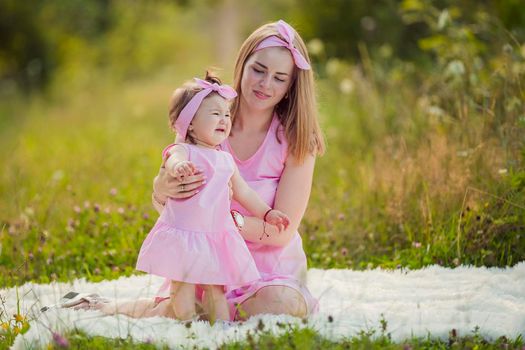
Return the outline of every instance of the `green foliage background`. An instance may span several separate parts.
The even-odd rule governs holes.
[[[300,230],[310,267],[330,268],[421,267],[429,264],[493,266],[513,265],[525,259],[525,28],[525,13],[519,0],[489,1],[440,1],[420,0],[344,1],[292,0],[257,2],[253,0],[148,1],[6,0],[0,2],[0,257],[0,287],[85,277],[93,281],[133,274],[137,250],[157,217],[150,203],[151,184],[160,163],[160,150],[174,138],[167,126],[167,98],[180,83],[212,67],[229,82],[235,55],[243,39],[260,24],[282,18],[296,26],[307,41],[317,76],[321,121],[328,145],[328,153],[317,161],[312,196]],[[11,327],[0,336],[10,344],[18,331]],[[0,312],[0,322],[7,324],[24,323]],[[315,344],[326,342],[310,335]],[[300,331],[290,334],[306,340]],[[269,337],[268,344],[281,341]],[[367,344],[368,336],[357,342]]]
[[[178,84],[214,65],[228,82],[238,44],[259,24],[283,17],[304,33],[316,69],[322,125],[328,141],[328,153],[317,162],[312,199],[300,230],[311,267],[418,267],[434,263],[452,266],[462,263],[493,266],[511,265],[524,259],[525,206],[523,77],[525,72],[522,18],[513,13],[514,2],[451,3],[413,0],[377,2],[371,5],[363,1],[298,2],[169,1],[51,1],[41,2],[2,1],[6,41],[2,41],[0,135],[2,174],[0,185],[1,240],[0,281],[6,286],[30,281],[67,280],[82,276],[95,280],[133,273],[137,249],[157,216],[150,204],[151,182],[159,166],[159,150],[173,139],[166,122],[167,97]]]

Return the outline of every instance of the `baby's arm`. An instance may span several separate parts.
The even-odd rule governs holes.
[[[278,210],[272,208],[265,203],[253,189],[249,187],[240,174],[236,167],[231,180],[233,193],[233,198],[257,217],[264,220],[269,223],[278,227],[280,231],[287,228],[289,224],[289,218],[283,213]]]
[[[185,148],[179,145],[175,145],[169,149],[169,155],[165,162],[165,167],[169,174],[174,177],[181,181],[185,177],[190,176],[197,172],[197,168],[192,162],[188,160],[188,154]]]

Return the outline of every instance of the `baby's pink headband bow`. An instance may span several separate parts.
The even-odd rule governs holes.
[[[181,111],[175,123],[175,127],[177,134],[176,142],[184,142],[186,138],[188,128],[194,116],[202,102],[211,92],[216,92],[225,99],[230,100],[236,97],[237,95],[236,91],[231,87],[227,85],[220,85],[216,83],[211,83],[202,79],[194,78],[195,82],[203,89],[196,94]]]
[[[284,40],[276,36],[272,36],[268,37],[261,41],[254,51],[257,51],[269,47],[286,47],[290,51],[296,66],[301,69],[305,70],[309,70],[311,68],[310,65],[300,52],[294,47],[293,42],[295,36],[293,28],[283,20],[279,20],[277,23],[277,27],[279,32],[284,39]]]

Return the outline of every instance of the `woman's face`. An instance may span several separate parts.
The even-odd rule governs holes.
[[[255,52],[249,58],[245,64],[241,81],[241,98],[240,103],[246,103],[249,108],[260,110],[273,109],[284,97],[287,93],[292,81],[295,66],[290,51],[283,47],[270,47]]]

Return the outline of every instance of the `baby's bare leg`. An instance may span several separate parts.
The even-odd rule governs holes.
[[[224,293],[223,286],[213,285],[203,285],[201,286],[204,290],[203,307],[206,312],[207,312],[209,320],[213,323],[217,319],[229,321],[230,319],[229,311],[227,302]]]
[[[195,297],[195,285],[183,282],[172,281],[170,287],[170,304],[173,310],[175,317],[180,320],[190,320],[196,316]]]

